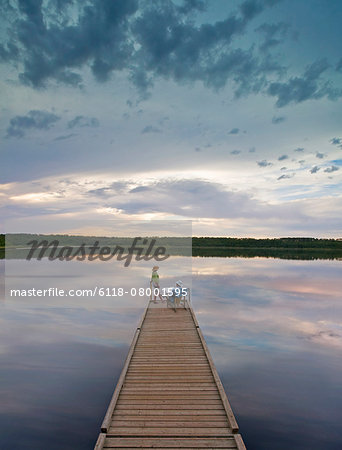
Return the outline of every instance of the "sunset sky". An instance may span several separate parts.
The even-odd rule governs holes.
[[[290,236],[341,237],[342,185],[342,4],[340,0],[283,0],[211,1],[75,0],[6,0],[1,2],[0,87],[1,103],[0,132],[2,137],[0,195],[2,218],[6,218],[5,232],[48,232],[69,231],[109,233],[117,226],[130,233],[129,224],[141,220],[152,227],[154,220],[193,220],[193,235],[272,237]],[[168,232],[167,221],[162,233]]]

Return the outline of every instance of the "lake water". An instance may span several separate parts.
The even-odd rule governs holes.
[[[192,288],[192,303],[241,430],[246,445],[249,450],[269,449],[332,450],[342,449],[342,301],[342,263],[338,261],[294,261],[260,258],[175,258],[160,265],[161,285],[167,287],[180,277]],[[148,299],[138,296],[82,298],[59,297],[19,298],[4,296],[1,301],[0,328],[0,449],[93,449],[101,423],[120,372],[135,328]],[[55,264],[51,276],[51,266],[41,262],[17,261],[13,267],[6,261],[7,284],[22,288],[39,283],[39,287],[82,288],[94,286],[148,287],[151,263],[123,268],[117,263],[81,263]],[[0,263],[4,272],[4,259]]]

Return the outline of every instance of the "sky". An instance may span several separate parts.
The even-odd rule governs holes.
[[[120,229],[131,233],[130,224],[140,222],[147,228],[163,221],[162,234],[174,232],[166,224],[191,220],[193,235],[271,237],[290,236],[341,237],[342,181],[342,69],[341,32],[342,6],[340,0],[252,0],[238,1],[166,0],[150,2],[146,0],[3,0],[1,4],[0,83],[1,109],[0,126],[1,143],[0,215],[6,222],[2,229],[7,232],[69,232],[111,234]]]

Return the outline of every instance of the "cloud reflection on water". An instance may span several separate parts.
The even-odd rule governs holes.
[[[342,434],[340,430],[342,395],[342,369],[341,352],[342,342],[341,263],[336,261],[292,261],[264,259],[193,258],[193,296],[199,322],[203,330],[236,415],[248,449],[336,449],[342,447]]]

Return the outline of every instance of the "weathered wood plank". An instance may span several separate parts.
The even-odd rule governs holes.
[[[242,439],[241,435],[239,434],[234,434],[234,437],[236,444],[238,450],[246,450],[246,448]]]
[[[157,420],[150,418],[146,418],[143,420],[130,420],[126,419],[118,420],[114,419],[111,425],[111,429],[115,429],[123,427],[128,427],[130,428],[140,426],[138,427],[161,428],[171,428],[178,427],[182,429],[189,428],[200,428],[204,427],[211,428],[226,428],[228,425],[227,419],[225,420],[205,420],[201,421],[191,420],[193,421],[180,420],[176,421],[176,420],[171,421],[165,420]]]
[[[216,392],[209,392],[195,393],[197,392],[175,393],[164,392],[156,393],[147,393],[149,394],[141,393],[127,393],[123,390],[121,395],[119,401],[127,399],[152,399],[150,400],[159,399],[163,400],[176,399],[182,399],[186,400],[191,399],[200,399],[198,400],[210,399],[221,400],[219,394]]]
[[[100,433],[97,440],[95,445],[94,450],[100,450],[105,447],[104,446],[106,438],[106,434],[104,433]]]
[[[211,415],[208,413],[204,415],[205,412],[203,410],[203,415],[195,415],[190,411],[179,411],[183,413],[186,412],[186,415],[178,414],[176,410],[170,411],[162,411],[166,414],[162,416],[157,414],[152,415],[152,410],[150,415],[131,415],[119,414],[125,411],[121,411],[113,415],[113,421],[116,421],[117,424],[119,420],[136,421],[141,421],[146,422],[150,420],[153,421],[161,421],[159,420],[174,422],[186,422],[201,423],[209,421],[223,421],[226,426],[227,424],[227,419],[223,410],[220,414],[213,414]],[[155,413],[160,412],[156,410]],[[170,413],[174,412],[174,414]]]
[[[191,405],[192,408],[196,405],[200,405],[204,403],[208,405],[209,404],[216,405],[221,405],[220,400],[202,399],[191,398],[187,399],[181,399],[183,398],[176,399],[172,398],[162,399],[152,399],[148,398],[144,400],[134,399],[122,399],[117,402],[117,406],[132,405],[144,405],[148,406],[155,405],[168,405],[172,406],[173,404],[178,405]]]
[[[220,438],[178,438],[176,437],[171,439],[165,438],[106,438],[105,448],[125,448],[129,447],[134,448],[163,448],[161,449],[170,448],[205,449],[213,448],[216,449],[223,449],[227,448],[229,449],[236,448],[234,437]]]
[[[194,409],[193,405],[177,405],[179,406],[173,408],[172,405],[161,405],[157,407],[150,406],[148,410],[164,410],[169,411],[173,410],[178,411],[182,410],[193,411]],[[203,403],[205,404],[196,406],[196,410],[200,410],[202,409],[208,411],[213,410],[217,410],[225,412],[224,408],[223,407],[219,409],[218,410],[218,405],[211,405]],[[134,410],[134,407],[131,406],[128,408],[124,406],[120,405],[121,406],[117,406],[116,410],[118,411],[127,410]],[[136,408],[137,412],[138,411],[146,409],[146,408],[138,406]]]
[[[145,426],[139,427],[138,426],[132,427],[113,427],[111,426],[107,432],[107,436],[152,436],[199,436],[228,436],[232,435],[232,430],[227,427],[217,428],[210,427],[208,428],[201,427],[203,428],[167,427],[163,428],[155,427],[149,427]]]

